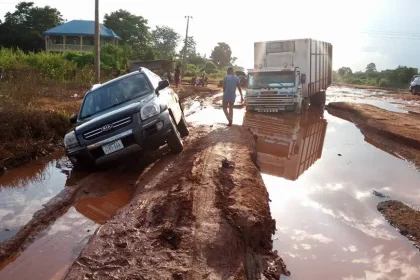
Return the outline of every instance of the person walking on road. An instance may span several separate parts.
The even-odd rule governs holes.
[[[235,102],[236,96],[236,89],[238,89],[240,93],[241,97],[241,103],[245,102],[244,101],[242,91],[240,84],[240,78],[235,75],[232,67],[227,68],[227,74],[224,78],[223,87],[223,110],[227,119],[229,123],[228,125],[230,126],[232,125],[233,117],[233,107]]]
[[[178,85],[180,81],[180,67],[181,66],[177,65],[175,70],[175,74],[174,76],[176,88],[178,88]]]

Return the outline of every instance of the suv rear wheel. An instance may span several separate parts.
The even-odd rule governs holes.
[[[169,117],[171,124],[171,132],[167,140],[167,145],[168,143],[169,148],[173,154],[178,154],[182,152],[183,150],[183,141],[182,141],[180,132],[179,132],[175,123],[172,117],[171,116]]]

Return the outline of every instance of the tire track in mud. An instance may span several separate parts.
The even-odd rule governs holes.
[[[135,196],[129,205],[120,211],[92,238],[70,270],[67,279],[242,279],[278,279],[281,273],[288,274],[280,257],[272,249],[271,236],[276,224],[271,218],[268,202],[268,194],[257,169],[252,160],[252,156],[255,152],[252,136],[244,129],[239,127],[219,128],[202,127],[200,137],[171,162],[167,168],[153,179],[145,177],[139,179]],[[236,164],[233,168],[222,168],[222,160],[227,157]]]

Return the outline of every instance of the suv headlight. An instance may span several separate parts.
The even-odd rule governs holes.
[[[141,119],[144,120],[159,114],[160,112],[160,107],[156,100],[153,100],[141,108],[140,113]]]
[[[74,131],[72,131],[65,135],[64,140],[64,144],[66,149],[74,148],[75,147],[79,146],[79,144]]]

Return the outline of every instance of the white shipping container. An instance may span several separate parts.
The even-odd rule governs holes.
[[[312,39],[299,39],[293,40],[258,42],[254,43],[254,69],[275,68],[288,68],[293,69],[299,66],[300,73],[306,75],[306,81],[302,86],[302,97],[310,97],[319,92],[325,91],[331,84],[332,80],[332,45],[329,43]]]

